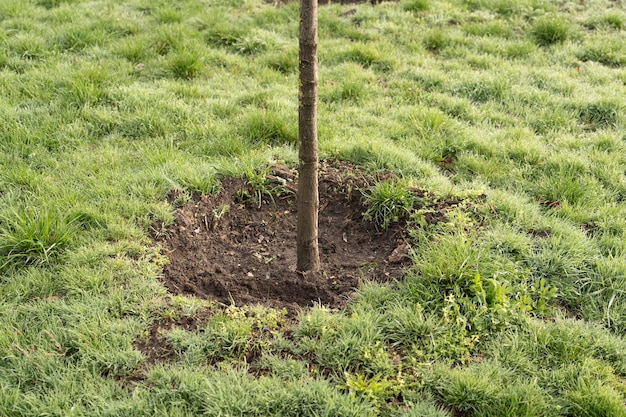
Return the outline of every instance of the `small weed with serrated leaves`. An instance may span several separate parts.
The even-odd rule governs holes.
[[[244,201],[252,199],[256,202],[258,208],[261,207],[264,195],[274,203],[274,197],[282,195],[287,191],[283,183],[277,183],[268,178],[269,171],[269,167],[265,167],[260,169],[249,168],[244,173],[245,178],[250,190],[241,189],[237,191],[237,199]]]

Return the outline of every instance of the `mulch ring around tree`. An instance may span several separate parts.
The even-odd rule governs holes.
[[[334,161],[323,161],[320,165],[319,186],[320,198],[319,221],[319,240],[322,268],[320,272],[303,274],[296,271],[296,205],[297,173],[293,169],[280,165],[271,168],[265,178],[264,190],[273,190],[271,195],[257,192],[245,178],[223,178],[219,194],[201,196],[176,210],[175,224],[155,237],[169,263],[163,269],[162,282],[171,293],[210,299],[228,305],[260,304],[275,308],[286,308],[290,313],[317,304],[337,308],[343,306],[359,283],[365,280],[384,282],[399,278],[410,262],[403,223],[393,224],[386,232],[377,231],[373,224],[363,221],[362,190],[377,182],[392,178],[392,174],[367,175],[349,163]],[[175,200],[177,192],[170,192],[170,197]]]
[[[325,6],[323,5],[338,4],[347,5],[352,4],[369,3],[373,5],[387,1],[391,1],[395,2],[398,0],[318,0],[318,5]],[[294,2],[299,0],[264,0],[265,3],[272,4],[279,6]]]

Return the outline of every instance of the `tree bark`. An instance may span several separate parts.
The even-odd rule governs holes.
[[[318,213],[319,207],[318,174],[317,117],[317,86],[318,82],[317,65],[317,0],[300,0],[299,66],[300,70],[300,80],[298,102],[299,152],[299,162],[297,239],[297,270],[303,272],[320,270],[320,263],[318,241]]]

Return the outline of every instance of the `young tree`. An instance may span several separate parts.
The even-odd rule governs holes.
[[[297,230],[297,270],[303,272],[320,270],[320,264],[318,242],[318,214],[319,204],[318,181],[317,117],[317,86],[318,82],[317,63],[317,0],[300,0],[299,64],[300,72],[300,78],[298,102],[299,154],[299,170]]]

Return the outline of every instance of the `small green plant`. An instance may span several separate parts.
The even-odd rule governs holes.
[[[35,3],[38,5],[46,8],[47,9],[51,9],[57,7],[61,4],[63,0],[39,0]]]
[[[249,168],[245,170],[244,175],[247,184],[252,193],[251,196],[249,190],[243,189],[237,191],[237,198],[242,201],[253,199],[256,203],[258,208],[261,207],[264,197],[268,197],[273,202],[275,197],[279,196],[287,192],[287,190],[282,182],[273,180],[268,177],[269,171],[269,167],[264,167],[259,169]]]
[[[145,39],[129,39],[124,41],[117,49],[117,53],[125,58],[131,62],[135,64],[141,63],[150,55],[151,51],[149,46]]]
[[[161,29],[157,35],[153,39],[151,45],[154,51],[159,55],[163,56],[167,55],[170,51],[175,50],[179,48],[181,44],[181,38],[185,36],[179,31],[175,31],[169,27],[165,29]]]
[[[550,303],[554,301],[557,297],[558,292],[557,288],[546,283],[545,279],[541,278],[536,282],[530,285],[529,290],[530,295],[531,295],[533,312],[540,316],[547,314],[551,311],[550,307]]]
[[[56,210],[24,210],[5,214],[0,217],[0,258],[5,258],[0,265],[0,270],[10,265],[36,265],[48,263],[54,257],[63,251],[69,243],[74,231],[73,223]]]
[[[363,215],[364,220],[372,222],[378,230],[387,230],[390,225],[397,222],[402,218],[408,216],[412,209],[414,204],[414,197],[410,190],[402,183],[396,180],[382,181],[362,192],[364,202],[367,208]]]
[[[259,37],[254,36],[252,37],[245,37],[237,41],[234,46],[237,52],[243,55],[252,55],[257,54],[263,52],[269,48],[268,42],[264,39]]]
[[[294,144],[297,140],[297,130],[295,125],[285,116],[274,111],[267,110],[251,111],[244,117],[240,126],[239,131],[242,136],[253,143],[263,143],[276,145],[281,144]]]
[[[207,175],[207,173],[192,173],[188,176],[179,179],[186,192],[191,194],[190,198],[194,193],[209,194],[217,193],[221,189],[221,185],[213,175]]]
[[[426,141],[430,140],[441,141],[445,141],[446,138],[454,136],[458,133],[454,122],[442,112],[434,109],[419,109],[421,110],[409,114],[408,119],[411,128],[418,136],[422,140]]]
[[[538,45],[544,47],[563,42],[568,39],[572,31],[570,24],[563,19],[552,17],[546,17],[538,20],[531,29],[531,34]]]
[[[237,53],[244,55],[256,55],[272,49],[276,46],[275,34],[263,30],[259,30],[249,35],[240,37],[232,46]]]
[[[505,50],[503,51],[505,56],[514,59],[519,59],[524,58],[530,55],[537,47],[534,43],[528,40],[524,40],[512,42],[507,44]]]
[[[168,24],[173,23],[177,23],[181,21],[181,17],[180,16],[175,10],[169,9],[165,9],[163,10],[159,10],[155,17],[156,17],[157,21],[161,23],[164,23]]]
[[[192,199],[193,198],[192,194],[186,191],[187,190],[181,190],[183,191],[176,192],[174,197],[172,201],[171,201],[173,206],[177,208],[182,207],[189,203]]]
[[[620,117],[626,109],[626,105],[623,105],[621,101],[604,98],[602,99],[583,104],[578,106],[578,114],[581,121],[587,125],[596,128],[601,128],[614,127],[620,121]]]
[[[100,28],[85,26],[69,26],[68,29],[63,28],[56,38],[55,45],[61,51],[75,52],[83,50],[91,46],[102,44],[106,41],[106,35]]]
[[[347,79],[349,80],[344,80],[332,90],[328,96],[328,101],[333,102],[351,102],[355,104],[361,103],[367,94],[366,85],[361,81]]]
[[[275,70],[283,74],[290,74],[296,72],[298,67],[298,54],[296,50],[289,49],[287,50],[281,50],[269,55],[263,60],[266,65]]]
[[[379,375],[368,377],[358,373],[354,375],[347,372],[344,374],[346,381],[346,385],[351,395],[364,398],[374,404],[375,406],[380,407],[392,393],[394,388],[398,388],[394,381],[389,380],[386,377]]]
[[[211,316],[205,326],[199,327],[192,332],[179,328],[170,331],[166,336],[172,347],[189,361],[197,361],[201,363],[207,360],[220,361],[239,361],[243,359],[250,353],[260,354],[268,351],[271,346],[271,340],[274,333],[282,327],[284,322],[285,311],[265,308],[261,306],[251,307],[237,307],[233,305],[228,307],[222,312]]]
[[[441,29],[434,29],[427,34],[423,40],[423,44],[426,49],[431,52],[435,53],[439,52],[446,47],[451,43],[451,38],[446,32]]]
[[[199,73],[202,68],[202,62],[198,53],[192,50],[182,50],[171,57],[168,63],[168,71],[175,77],[181,79],[192,79]]]
[[[346,52],[345,56],[346,60],[357,63],[366,68],[371,68],[380,70],[384,72],[390,71],[393,67],[393,63],[386,59],[382,58],[381,53],[378,49],[371,45],[356,44],[356,45]]]
[[[424,12],[430,9],[430,1],[428,0],[412,0],[407,2],[404,5],[404,9],[411,12]]]
[[[259,369],[271,375],[280,377],[287,380],[298,380],[308,375],[307,367],[305,362],[288,357],[286,358],[273,354],[264,354],[259,359],[257,365]]]
[[[458,92],[477,103],[484,103],[490,101],[500,101],[507,97],[507,95],[511,88],[509,81],[504,77],[487,77],[480,79],[476,78],[462,82],[458,88]]]
[[[503,21],[499,20],[494,20],[496,21],[485,23],[475,23],[463,28],[469,35],[480,36],[501,37],[506,38],[511,36],[513,32],[510,26]]]
[[[222,204],[212,209],[212,215],[214,220],[218,220],[220,219],[230,211],[230,206],[227,204]]]
[[[527,0],[463,0],[469,6],[470,10],[476,10],[485,9],[496,13],[502,16],[510,17],[529,9],[529,5]],[[537,7],[542,4],[539,2],[532,2],[533,6]]]
[[[205,38],[207,42],[211,45],[219,47],[232,47],[238,43],[240,39],[246,35],[248,29],[243,25],[238,25],[231,22],[222,16],[219,19],[216,15],[211,21],[205,23],[207,27]]]
[[[81,107],[87,105],[94,105],[106,100],[107,96],[105,87],[107,83],[106,74],[102,69],[90,66],[81,69],[71,74],[66,84],[67,91],[65,97],[69,104],[77,107]]]
[[[602,22],[612,29],[617,30],[623,30],[626,26],[626,17],[624,14],[620,14],[613,12],[609,12],[602,17]]]
[[[623,46],[622,40],[610,39],[595,40],[586,42],[582,50],[576,55],[583,61],[593,61],[611,67],[617,68],[625,64],[626,64],[626,53]]]
[[[585,23],[585,27],[594,30],[601,28],[606,28],[614,30],[620,30],[626,28],[626,16],[622,13],[618,13],[614,11],[610,11],[601,16],[598,16]]]

